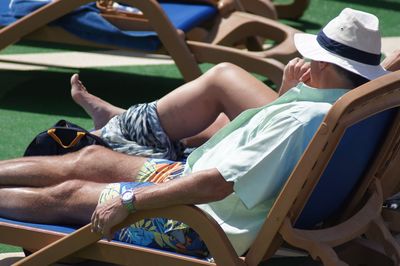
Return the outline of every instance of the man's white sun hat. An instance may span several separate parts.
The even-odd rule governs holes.
[[[381,36],[379,30],[379,21],[377,17],[371,14],[349,8],[345,8],[337,17],[333,19],[316,35],[299,33],[294,36],[295,46],[303,57],[316,61],[320,61],[332,63],[371,80],[388,73],[384,68],[380,66],[381,52]]]

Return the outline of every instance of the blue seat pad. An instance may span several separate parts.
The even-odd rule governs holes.
[[[77,228],[78,227],[70,226],[64,226],[54,225],[42,224],[34,223],[22,222],[14,220],[3,218],[0,217],[0,222],[8,223],[21,226],[31,227],[33,228],[56,232],[68,234],[74,232]]]
[[[156,32],[150,31],[125,31],[117,28],[102,17],[99,10],[96,7],[94,2],[81,7],[57,20],[51,23],[51,24],[63,27],[67,31],[83,39],[95,42],[101,44],[117,46],[123,48],[137,49],[151,51],[159,49],[161,44]],[[172,2],[161,2],[160,5],[175,27],[186,32],[190,30],[213,17],[217,14],[217,9],[212,5]],[[50,2],[50,0],[0,0],[0,26],[5,26],[30,13],[40,7]]]

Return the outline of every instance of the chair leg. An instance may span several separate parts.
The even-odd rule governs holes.
[[[341,260],[331,245],[323,242],[324,240],[317,237],[313,237],[310,235],[307,236],[306,230],[301,230],[293,228],[289,218],[286,218],[284,221],[280,230],[280,233],[285,241],[289,244],[293,246],[307,251],[311,256],[315,260],[320,259],[324,265],[331,266],[344,266],[348,264]]]
[[[387,254],[396,264],[396,265],[400,264],[400,247],[398,243],[397,242],[384,223],[382,217],[378,217],[371,222],[371,225],[369,229],[366,233],[367,238],[370,239],[377,241],[382,244]]]
[[[322,261],[323,265],[328,266],[347,266],[348,264],[341,260],[340,259],[337,254],[333,249],[333,248],[329,246],[322,243],[317,243],[312,247],[312,251],[310,251],[311,256],[316,260],[318,258]]]
[[[340,259],[351,265],[374,266],[378,265],[381,266],[393,266],[393,260],[387,256],[385,251],[382,246],[375,242],[371,240],[364,238],[359,238],[336,248],[334,248]]]

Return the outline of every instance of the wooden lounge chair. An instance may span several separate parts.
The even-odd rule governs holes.
[[[260,16],[264,16],[268,18],[277,19],[277,18],[282,19],[297,19],[301,17],[308,6],[310,1],[308,0],[294,0],[290,3],[286,3],[284,4],[280,3],[276,3],[272,0],[242,0],[240,2],[244,11],[252,13]]]
[[[137,212],[115,228],[120,228],[146,217],[167,217],[185,222],[196,230],[205,242],[216,263],[173,253],[114,242],[99,241],[100,236],[90,232],[90,224],[69,235],[51,230],[35,229],[35,225],[1,219],[0,224],[0,242],[24,247],[29,250],[40,250],[20,261],[21,265],[45,265],[70,255],[77,257],[128,265],[256,265],[272,256],[283,243],[306,251],[315,259],[319,259],[326,265],[346,265],[337,255],[334,249],[362,236],[383,243],[388,258],[392,258],[398,264],[400,260],[400,253],[398,245],[382,224],[381,211],[383,197],[380,177],[391,169],[381,166],[392,162],[391,148],[398,140],[395,136],[400,126],[400,72],[398,71],[372,81],[349,92],[337,101],[326,116],[312,140],[282,189],[268,215],[257,237],[244,257],[239,257],[218,224],[207,215],[194,206],[178,206],[162,209]],[[369,188],[358,200],[357,207],[348,208],[349,203],[354,203],[356,191],[363,188]],[[346,219],[340,218],[347,209]]]
[[[107,23],[117,27],[123,32],[128,31],[132,34],[139,34],[135,41],[125,42],[125,49],[155,49],[154,53],[166,53],[170,55],[183,75],[184,79],[188,81],[198,77],[201,73],[198,63],[205,62],[212,63],[231,62],[240,66],[251,72],[257,73],[268,77],[276,84],[280,84],[284,64],[298,54],[293,43],[293,35],[297,30],[273,20],[246,13],[234,11],[229,4],[219,4],[210,9],[217,9],[217,13],[211,21],[211,27],[202,27],[195,25],[191,28],[184,23],[184,29],[176,29],[172,21],[177,15],[171,8],[164,8],[167,4],[188,8],[189,4],[173,3],[159,3],[154,0],[141,1],[137,0],[122,0],[118,2],[138,8],[143,13],[130,16],[125,16],[118,14],[113,14],[113,10],[102,12],[101,16]],[[33,39],[111,48],[120,48],[113,44],[117,38],[100,36],[107,43],[99,44],[66,32],[62,27],[45,26],[57,19],[88,3],[97,2],[93,0],[55,0],[12,23],[0,30],[0,50],[25,37]],[[259,36],[274,40],[278,45],[264,51],[252,52],[235,47],[237,43],[243,43],[242,40],[251,38],[255,36]],[[89,31],[82,34],[89,38],[93,33]],[[253,41],[253,47],[259,45],[258,41]],[[186,14],[181,8],[178,15]],[[196,16],[189,15],[189,20]],[[69,24],[74,26],[74,20]],[[158,43],[163,45],[158,49]],[[6,7],[4,1],[1,6]],[[196,13],[197,18],[202,16]]]
[[[370,175],[381,180],[382,188],[382,193],[383,199],[387,199],[395,194],[400,193],[400,180],[399,176],[400,170],[400,124],[396,127],[392,128],[391,135],[390,145],[383,147],[382,152],[387,156],[381,156],[381,161],[373,167],[375,167],[374,174]],[[366,239],[359,239],[341,249],[341,253],[350,258],[353,264],[365,264],[368,262],[372,265],[376,264],[383,265],[393,265],[391,261],[387,261],[387,258],[384,257],[384,252],[383,245]],[[378,225],[382,227],[385,226],[389,229],[396,241],[400,244],[400,211],[389,208],[382,208],[382,215],[384,222],[379,221]],[[394,71],[400,70],[400,50],[396,50],[381,63],[387,70]],[[366,186],[361,186],[358,190],[354,197],[352,202],[348,205],[348,210],[351,210],[357,207],[359,201],[367,191],[368,187]],[[371,254],[367,257],[360,261],[359,258],[363,258],[361,254]],[[344,218],[347,216],[345,211]]]
[[[301,17],[304,13],[304,12],[307,8],[309,6],[310,0],[295,0],[288,4],[280,4],[276,3],[275,5],[276,11],[277,9],[278,17],[281,19],[297,19]]]

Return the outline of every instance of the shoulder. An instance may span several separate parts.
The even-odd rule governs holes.
[[[305,102],[296,102],[289,108],[280,114],[282,115],[295,120],[302,124],[307,124],[316,120],[321,121],[329,111],[333,104],[322,102],[309,102],[303,101]]]

